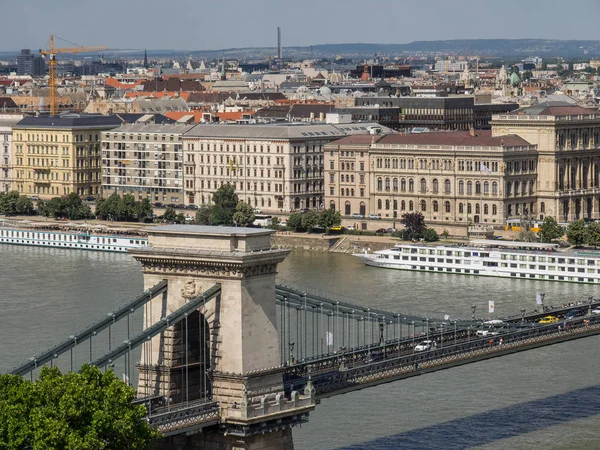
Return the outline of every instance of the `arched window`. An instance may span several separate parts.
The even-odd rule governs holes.
[[[480,205],[478,202],[475,206],[475,212],[476,214],[480,214]]]
[[[345,170],[345,164],[343,161],[341,164],[341,170]]]
[[[509,196],[511,195],[512,187],[512,183],[509,181],[506,186],[506,195]]]
[[[346,177],[346,182],[349,182],[349,175],[346,175],[345,179]],[[308,174],[308,168],[307,170],[307,176]]]
[[[432,204],[433,212],[438,212],[439,208],[439,206],[438,201],[436,201],[434,200]]]
[[[545,203],[543,202],[541,202],[540,207],[540,213],[545,214]]]
[[[497,215],[497,205],[493,204],[495,205],[492,205],[492,215],[495,215],[493,216]]]
[[[520,204],[516,204],[515,207],[515,214],[518,215],[520,214]]]
[[[333,211],[337,210],[336,209],[336,205],[334,200],[330,201],[330,209]]]
[[[426,202],[425,200],[421,200],[420,203],[420,207],[422,212],[425,212],[426,210]]]
[[[519,194],[519,181],[515,181],[514,184],[514,194],[515,196]]]
[[[451,183],[449,179],[446,179],[444,183],[444,189],[445,193],[450,193],[451,191]]]
[[[385,209],[388,210],[390,209],[390,200],[388,199],[386,199],[385,204]]]
[[[459,181],[459,193],[460,195],[464,195],[464,181],[460,180],[462,181]]]
[[[464,207],[462,203],[459,203],[459,213],[462,214],[464,213]]]
[[[444,208],[446,213],[450,213],[451,211],[451,205],[449,201],[446,201],[444,204]]]
[[[377,206],[380,211],[382,208],[382,200],[380,199],[378,199]]]
[[[393,211],[397,211],[398,207],[398,203],[397,200],[394,200],[393,203]]]
[[[477,194],[481,194],[481,184],[478,180],[475,184],[475,193]]]
[[[398,191],[398,180],[399,179],[395,178],[393,180],[393,189],[394,191]]]
[[[471,203],[468,203],[467,206],[467,214],[471,214],[472,212],[472,207]]]
[[[485,194],[489,194],[489,182],[487,181],[485,181],[483,187],[484,188],[483,193]]]
[[[383,181],[381,177],[379,177],[377,181],[377,188],[380,192],[382,190],[383,186],[382,187]]]
[[[351,215],[351,203],[348,201],[346,201],[345,204],[345,215],[347,216]]]
[[[434,193],[437,193],[439,189],[439,183],[437,179],[434,179],[432,183],[432,188]]]
[[[525,180],[521,183],[522,195],[526,195],[527,191],[527,183]]]
[[[473,187],[472,183],[473,182],[469,181],[467,183],[467,194],[469,195],[473,193],[472,191]]]
[[[410,201],[409,202],[409,211],[413,211],[414,209],[414,204],[412,200]]]
[[[409,191],[412,192],[414,191],[414,179],[410,178],[409,181]]]
[[[406,210],[406,203],[403,199],[401,202],[401,210],[404,211]]]
[[[420,181],[420,188],[421,192],[426,192],[427,188],[427,184],[425,179],[423,177]]]
[[[512,205],[508,205],[507,215],[510,216],[512,216]]]
[[[390,189],[390,178],[386,178],[385,181],[385,187],[386,191],[389,191]]]
[[[401,189],[402,191],[406,191],[406,180],[407,179],[403,178],[401,180]]]
[[[489,213],[489,209],[488,204],[484,204],[484,215],[488,215]]]
[[[498,193],[498,183],[494,181],[493,183],[492,181],[492,194],[497,195]]]
[[[350,192],[349,188],[346,188],[346,196],[350,196]]]
[[[534,188],[534,183],[532,179],[529,183],[529,194],[533,194]]]

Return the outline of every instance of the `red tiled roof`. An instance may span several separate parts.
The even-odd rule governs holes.
[[[242,117],[243,112],[220,112],[222,113],[217,113],[216,116],[219,117],[220,121],[233,121],[240,120]]]
[[[514,135],[509,135],[492,137],[490,130],[476,130],[475,136],[471,136],[470,131],[435,132],[401,135],[388,135],[379,141],[380,144],[396,144],[419,145],[439,145],[462,146],[480,146],[493,147],[502,146],[506,147],[519,146],[528,146],[532,145],[521,137]]]
[[[176,121],[186,116],[193,115],[194,117],[193,122],[198,123],[202,121],[203,115],[203,111],[169,111],[165,113],[164,112],[164,116]]]

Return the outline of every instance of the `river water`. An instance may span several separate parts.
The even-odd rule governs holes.
[[[535,350],[412,378],[324,400],[311,415],[309,423],[293,430],[297,450],[346,448],[361,449],[505,449],[600,449],[600,336]],[[29,356],[45,349],[139,294],[143,287],[139,264],[128,255],[1,245],[0,250],[0,310],[3,318],[0,330],[0,371],[5,372]],[[494,300],[498,316],[519,314],[522,309],[535,309],[535,292],[546,292],[546,305],[586,299],[599,293],[594,286],[511,279],[502,279],[388,270],[366,267],[349,255],[294,251],[279,268],[280,281],[342,300],[389,310],[438,317],[469,318],[475,304],[477,317],[487,317],[487,300]]]

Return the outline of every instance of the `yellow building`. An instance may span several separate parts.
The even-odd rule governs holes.
[[[20,193],[30,196],[38,196],[42,200],[75,192],[79,195],[99,195],[101,191],[101,152],[100,145],[102,132],[118,127],[123,123],[117,116],[85,115],[69,114],[60,116],[28,117],[15,124],[12,131],[13,149],[13,188]]]

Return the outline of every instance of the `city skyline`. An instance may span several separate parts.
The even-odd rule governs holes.
[[[544,2],[536,0],[525,3],[514,0],[506,0],[498,7],[481,9],[481,3],[473,0],[458,0],[454,2],[433,1],[426,5],[412,0],[400,3],[387,0],[370,1],[368,12],[363,1],[347,0],[342,7],[333,3],[324,3],[313,0],[284,5],[273,0],[261,0],[251,4],[237,0],[207,6],[187,0],[178,3],[178,9],[168,11],[168,20],[164,20],[163,2],[147,0],[143,7],[107,0],[100,9],[93,4],[63,0],[50,3],[34,1],[12,5],[11,18],[0,31],[0,51],[16,51],[22,48],[46,48],[51,33],[80,45],[105,45],[112,49],[142,49],[203,50],[246,47],[277,47],[277,26],[282,28],[283,47],[304,46],[333,43],[387,43],[400,44],[417,41],[468,39],[519,39],[532,38],[569,40],[573,39],[590,40],[600,39],[593,22],[600,12],[600,3],[595,0],[579,0],[571,3],[578,20],[571,26],[565,23],[565,15],[557,10],[546,8]],[[71,46],[59,41],[57,46]]]

